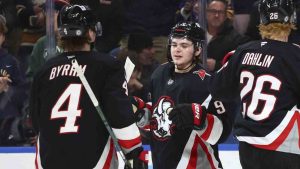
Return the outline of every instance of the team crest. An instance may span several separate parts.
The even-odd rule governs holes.
[[[166,140],[172,136],[174,125],[172,125],[172,121],[169,120],[169,117],[167,112],[168,108],[173,107],[174,105],[174,104],[170,97],[164,96],[159,99],[153,111],[153,115],[152,116],[150,125],[151,125],[152,134],[154,135],[156,139],[163,141]]]
[[[206,71],[202,69],[201,69],[197,71],[192,72],[194,73],[192,74],[197,74],[203,81],[206,75]]]

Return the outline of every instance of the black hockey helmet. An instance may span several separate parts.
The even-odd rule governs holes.
[[[288,24],[286,23],[296,24],[296,19],[297,21],[296,14],[296,8],[293,0],[260,0],[258,8],[260,15],[260,23],[266,25],[270,23],[279,23]]]
[[[96,18],[89,7],[88,6],[80,5],[65,5],[61,10],[59,14],[59,25],[60,25],[59,29],[59,33],[61,37],[62,38],[83,37],[84,37],[89,28],[95,31],[97,36],[101,36],[102,32],[102,28],[100,22],[96,22]]]
[[[169,37],[170,41],[173,37],[179,37],[186,38],[192,41],[196,46],[201,47],[202,42],[205,40],[205,32],[198,23],[194,22],[181,22],[177,24],[171,29],[171,32]]]
[[[195,47],[195,48],[200,47],[202,47],[202,45],[205,40],[205,32],[203,28],[201,27],[199,23],[193,22],[178,22],[171,30],[171,32],[169,36],[169,46],[173,37],[186,38],[192,41]],[[169,61],[172,61],[172,59],[169,52],[168,56],[167,56]]]

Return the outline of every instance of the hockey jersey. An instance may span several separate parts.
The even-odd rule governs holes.
[[[174,65],[171,63],[166,63],[156,69],[151,78],[151,96],[153,113],[150,122],[150,129],[152,138],[150,143],[152,154],[153,167],[157,169],[179,169],[188,168],[201,169],[222,168],[218,156],[217,144],[223,141],[231,131],[231,125],[226,104],[219,101],[212,100],[205,83],[201,79],[200,65],[196,65],[192,70],[186,73],[174,73]],[[186,129],[184,130],[177,130],[168,117],[167,109],[181,103],[197,103],[210,106],[208,106],[209,113],[205,121],[205,127],[201,130]]]
[[[235,97],[240,97],[242,104],[242,110],[238,115],[234,127],[234,132],[238,140],[252,145],[259,148],[296,154],[300,154],[299,142],[300,122],[300,112],[299,108],[300,100],[300,75],[299,71],[300,63],[300,50],[298,45],[272,40],[264,40],[260,41],[250,42],[238,48],[226,64],[215,74],[209,78],[209,87],[212,94],[215,98],[222,100],[229,100]]]
[[[127,153],[136,148],[141,146],[141,141],[139,131],[134,121],[132,109],[129,98],[126,94],[127,88],[125,80],[123,66],[108,56],[99,54],[95,52],[70,52],[61,54],[47,62],[34,78],[31,94],[30,107],[34,128],[38,132],[37,153],[35,164],[37,169],[44,168],[53,168],[60,169],[64,168],[81,169],[90,169],[94,168],[113,169],[118,168],[117,158],[113,143],[110,136],[80,80],[70,61],[75,58],[84,72],[86,78],[99,101],[100,105],[124,152]]]

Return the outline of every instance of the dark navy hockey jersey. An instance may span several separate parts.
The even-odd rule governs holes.
[[[263,40],[248,43],[238,48],[230,59],[215,75],[210,78],[209,88],[213,96],[222,100],[229,100],[237,96],[241,97],[242,105],[242,111],[238,114],[234,128],[234,131],[239,141],[246,142],[259,148],[297,154],[300,154],[300,147],[299,149],[300,117],[299,109],[300,101],[300,51],[299,46],[293,44],[271,40]]]
[[[121,146],[126,153],[141,145],[140,135],[134,120],[131,104],[129,99],[126,94],[127,88],[127,84],[125,81],[123,66],[108,56],[99,54],[94,52],[71,52],[69,53],[64,53],[48,61],[34,78],[31,94],[30,107],[34,127],[38,132],[37,154],[36,163],[37,168],[74,169],[83,169],[102,168],[113,169],[117,168],[117,158],[112,141],[105,127],[94,106],[71,63],[71,58],[76,58],[79,64],[83,70],[87,80],[99,101],[101,107]]]
[[[231,124],[229,119],[226,105],[219,101],[212,100],[209,92],[204,81],[201,80],[201,76],[199,70],[202,69],[198,64],[190,71],[186,73],[174,73],[174,65],[170,63],[159,66],[152,75],[151,82],[151,92],[153,113],[150,123],[150,127],[152,138],[151,143],[152,159],[154,168],[158,169],[193,168],[205,169],[220,168],[221,166],[218,156],[217,146],[216,144],[223,141],[231,130]],[[201,130],[185,129],[187,130],[177,130],[168,118],[167,109],[181,103],[197,103],[206,105],[209,104],[209,113],[205,121],[205,127]]]
[[[12,81],[11,85],[17,85],[21,83],[22,83],[22,79],[20,69],[17,63],[17,60],[4,49],[2,48],[0,48],[0,77],[9,75],[8,76]]]

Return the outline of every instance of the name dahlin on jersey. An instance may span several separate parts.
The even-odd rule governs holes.
[[[242,64],[247,65],[251,65],[265,67],[269,68],[274,58],[274,56],[268,55],[264,55],[261,53],[246,53],[246,54],[242,62]]]

